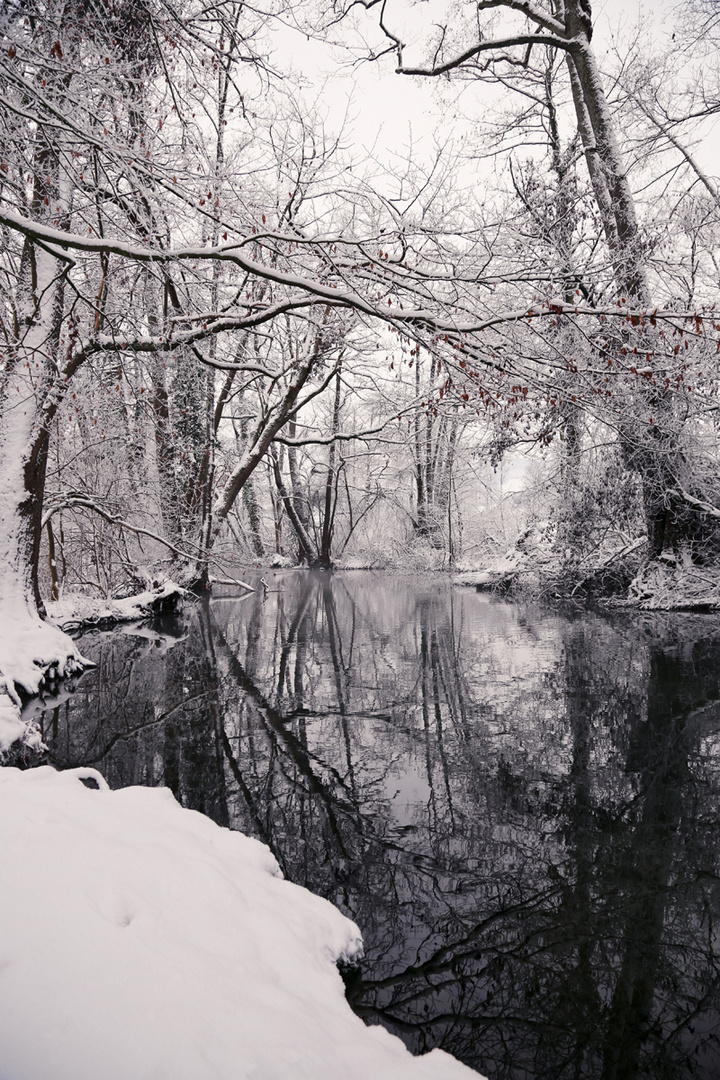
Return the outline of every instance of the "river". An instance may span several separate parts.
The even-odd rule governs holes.
[[[511,604],[453,586],[446,577],[421,579],[380,574],[279,572],[270,576],[270,593],[215,599],[160,627],[81,635],[80,650],[97,662],[70,697],[42,713],[49,760],[60,768],[93,765],[112,785],[168,785],[182,804],[267,842],[287,877],[327,897],[358,923],[365,939],[366,959],[346,976],[348,1000],[359,1015],[398,1034],[416,1054],[439,1045],[494,1080],[665,1080],[717,1080],[720,1068],[720,618],[709,616],[604,613]]]

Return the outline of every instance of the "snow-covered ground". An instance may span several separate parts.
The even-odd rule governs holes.
[[[166,580],[143,592],[121,600],[110,600],[71,593],[58,602],[47,604],[48,620],[42,620],[24,605],[0,605],[0,758],[17,741],[34,748],[40,748],[40,740],[36,727],[21,720],[19,690],[32,697],[44,683],[77,673],[90,665],[89,661],[80,656],[71,638],[62,631],[74,629],[82,625],[105,625],[140,621],[151,617],[176,601],[186,591],[172,581]]]
[[[414,1059],[400,1041],[379,1027],[367,1027],[349,1010],[335,960],[359,955],[360,931],[330,903],[283,879],[267,846],[218,826],[201,814],[180,808],[168,790],[133,787],[111,792],[100,774],[88,769],[60,773],[46,766],[32,771],[0,770],[0,1080],[275,1080],[477,1080],[479,1075],[440,1050]]]

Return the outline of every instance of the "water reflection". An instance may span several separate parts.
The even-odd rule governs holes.
[[[398,1033],[416,1053],[440,1045],[492,1078],[713,1079],[720,1075],[718,795],[720,784],[720,622],[710,618],[567,615],[493,602],[438,582],[420,585],[378,575],[277,575],[269,595],[217,602],[190,612],[177,637],[86,634],[80,646],[99,666],[83,679],[74,697],[44,715],[44,736],[59,766],[97,765],[112,785],[165,783],[184,804],[259,837],[271,847],[288,877],[333,900],[359,923],[366,941],[366,960],[348,979],[348,996],[357,1013]]]

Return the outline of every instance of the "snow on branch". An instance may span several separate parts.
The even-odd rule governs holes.
[[[502,39],[491,39],[477,43],[462,53],[443,63],[435,64],[430,67],[405,67],[400,60],[396,69],[398,73],[406,75],[435,76],[444,74],[458,67],[482,53],[502,51],[520,45],[532,46],[536,44],[548,47],[553,47],[567,51],[584,43],[581,38],[568,38],[542,33],[526,33]]]
[[[564,27],[561,21],[550,16],[528,0],[478,0],[477,7],[478,11],[493,9],[502,7],[517,11],[525,15],[529,20],[542,27],[551,33],[560,36],[564,35]]]
[[[53,515],[65,509],[71,509],[75,508],[88,510],[96,514],[108,523],[129,531],[137,535],[146,537],[160,544],[181,558],[191,562],[196,559],[201,549],[197,546],[192,553],[180,548],[156,532],[134,525],[118,516],[112,514],[96,501],[80,493],[70,493],[55,499],[49,499],[49,506],[42,518],[42,527],[44,528]],[[245,583],[234,578],[232,583],[250,592],[256,591]]]

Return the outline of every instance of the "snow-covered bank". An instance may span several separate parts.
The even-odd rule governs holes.
[[[369,1028],[349,1010],[335,960],[356,956],[360,947],[359,930],[328,902],[281,878],[271,851],[255,840],[219,827],[200,814],[180,808],[168,790],[136,788],[111,791],[94,769],[60,773],[46,767],[26,772],[0,768],[0,1080],[231,1080],[477,1080],[479,1075],[440,1050],[414,1059],[400,1041],[378,1027]]]
[[[59,628],[33,614],[25,606],[18,611],[8,610],[0,604],[0,758],[18,740],[30,746],[39,746],[39,737],[35,728],[27,725],[20,719],[20,691],[29,696],[37,694],[42,686],[51,684],[57,680],[77,673],[91,664],[80,654],[71,638]]]
[[[715,612],[720,611],[720,567],[717,563],[703,566],[695,565],[689,560],[684,561],[667,556],[642,566],[630,585],[627,599],[622,606],[635,607],[647,611],[694,611]]]
[[[456,584],[526,599],[603,599],[624,595],[645,557],[648,538],[644,535],[631,539],[614,535],[587,553],[563,547],[558,538],[556,522],[546,521],[531,525],[521,533],[512,547],[480,568],[458,568],[455,573]]]
[[[102,628],[122,623],[145,620],[173,609],[179,600],[187,594],[186,590],[171,580],[165,580],[152,588],[123,599],[106,599],[70,593],[58,601],[46,603],[48,618],[59,627],[65,630],[73,630],[81,626],[98,626]]]
[[[42,687],[49,688],[60,679],[77,674],[92,665],[90,661],[82,657],[66,631],[85,626],[108,627],[117,624],[146,620],[171,610],[187,592],[172,581],[164,581],[154,587],[122,600],[110,600],[70,593],[60,601],[46,604],[48,619],[42,620],[25,606],[15,608],[0,604],[0,761],[10,748],[17,743],[36,749],[42,748],[35,725],[24,723],[20,716],[21,701],[20,692],[28,696],[36,695]]]

